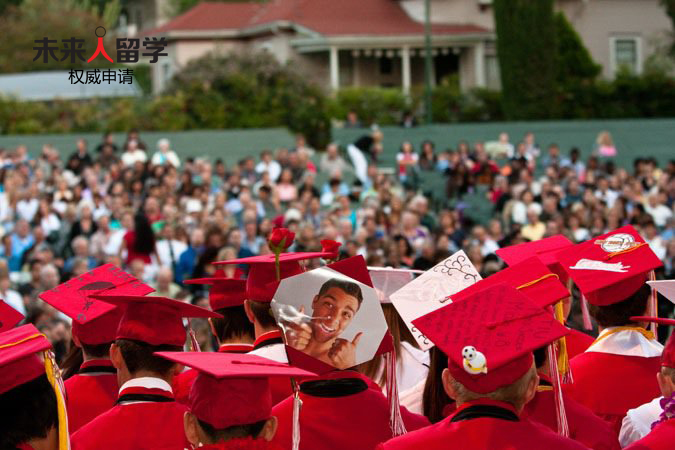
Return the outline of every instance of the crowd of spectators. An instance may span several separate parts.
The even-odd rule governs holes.
[[[382,162],[382,132],[376,131],[359,139],[358,146],[368,162],[364,177],[358,177],[349,155],[335,143],[316,152],[299,135],[294,147],[261,151],[258,158],[247,157],[239,161],[193,157],[181,160],[167,139],[159,139],[153,152],[136,130],[129,132],[124,142],[115,142],[110,133],[94,146],[79,138],[72,154],[45,143],[42,149],[14,148],[0,149],[0,239],[0,297],[24,314],[54,340],[57,351],[65,349],[70,327],[63,317],[37,299],[39,293],[103,263],[114,263],[153,286],[158,294],[206,305],[203,287],[183,284],[183,280],[213,274],[212,261],[269,253],[265,237],[275,227],[289,227],[298,236],[290,251],[317,251],[321,238],[341,241],[343,257],[363,255],[369,265],[415,268],[425,270],[461,248],[481,273],[487,276],[504,266],[494,252],[501,247],[561,233],[577,243],[628,223],[635,225],[664,264],[657,277],[674,277],[675,244],[673,212],[675,196],[675,161],[661,167],[654,158],[636,157],[632,168],[617,167],[608,151],[593,152],[559,148],[555,143],[540,148],[531,132],[513,145],[505,132],[495,142],[454,143],[425,141],[419,148],[403,141],[393,169]],[[423,180],[434,177],[442,181],[440,191],[425,192]],[[226,266],[226,276],[242,277],[246,268]],[[476,209],[489,212],[483,217],[471,213]]]

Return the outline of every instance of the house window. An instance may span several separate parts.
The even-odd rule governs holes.
[[[623,70],[627,70],[634,74],[638,74],[642,71],[641,50],[641,38],[633,36],[623,36],[619,37],[613,37],[610,39],[611,53],[611,62],[613,74]]]
[[[380,73],[382,75],[391,75],[393,72],[393,60],[387,57],[383,57],[379,59]]]

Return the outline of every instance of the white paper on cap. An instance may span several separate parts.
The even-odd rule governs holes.
[[[482,279],[464,251],[460,250],[421,275],[390,296],[392,303],[412,333],[422,350],[427,350],[435,345],[411,323],[412,321],[452,302],[447,298]]]
[[[647,281],[647,284],[654,288],[671,302],[675,303],[675,280],[659,280],[657,281]]]

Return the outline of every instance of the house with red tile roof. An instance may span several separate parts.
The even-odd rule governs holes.
[[[424,82],[424,0],[240,0],[242,1],[203,2],[181,15],[167,21],[165,16],[143,29],[140,34],[147,36],[166,37],[170,56],[153,66],[153,83],[155,92],[161,91],[173,74],[191,60],[210,52],[243,52],[268,51],[283,63],[290,62],[331,91],[350,86],[400,87],[405,93]],[[641,72],[647,59],[667,38],[671,25],[659,0],[556,0],[556,9],[564,12],[581,37],[594,59],[603,66],[603,75],[609,79],[623,66],[637,73]],[[431,0],[432,83],[439,83],[449,76],[457,76],[462,89],[485,86],[499,88],[499,72],[496,52],[492,0]],[[155,15],[166,0],[138,0],[137,6],[151,12],[150,4],[154,4]]]
[[[173,74],[190,60],[212,51],[229,52],[268,51],[283,63],[290,62],[298,66],[314,80],[333,90],[348,86],[368,86],[401,87],[405,93],[424,80],[424,24],[410,16],[400,2],[395,0],[268,0],[270,1],[203,2],[181,15],[156,28],[142,31],[142,35],[167,38],[169,56],[154,68],[153,81],[155,91],[160,91]],[[485,60],[488,53],[494,54],[494,33],[478,24],[459,21],[432,24],[434,83],[449,75],[458,74],[463,87],[485,86]]]

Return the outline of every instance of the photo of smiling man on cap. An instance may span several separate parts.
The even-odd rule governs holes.
[[[350,324],[359,310],[363,299],[363,294],[358,284],[347,280],[333,278],[325,282],[312,300],[312,306],[311,321],[300,324],[289,323],[286,334],[290,346],[334,367],[341,369],[349,368],[355,365],[355,359],[356,349],[363,333],[359,332],[350,340],[339,337]],[[304,307],[300,307],[300,313],[304,313]]]

